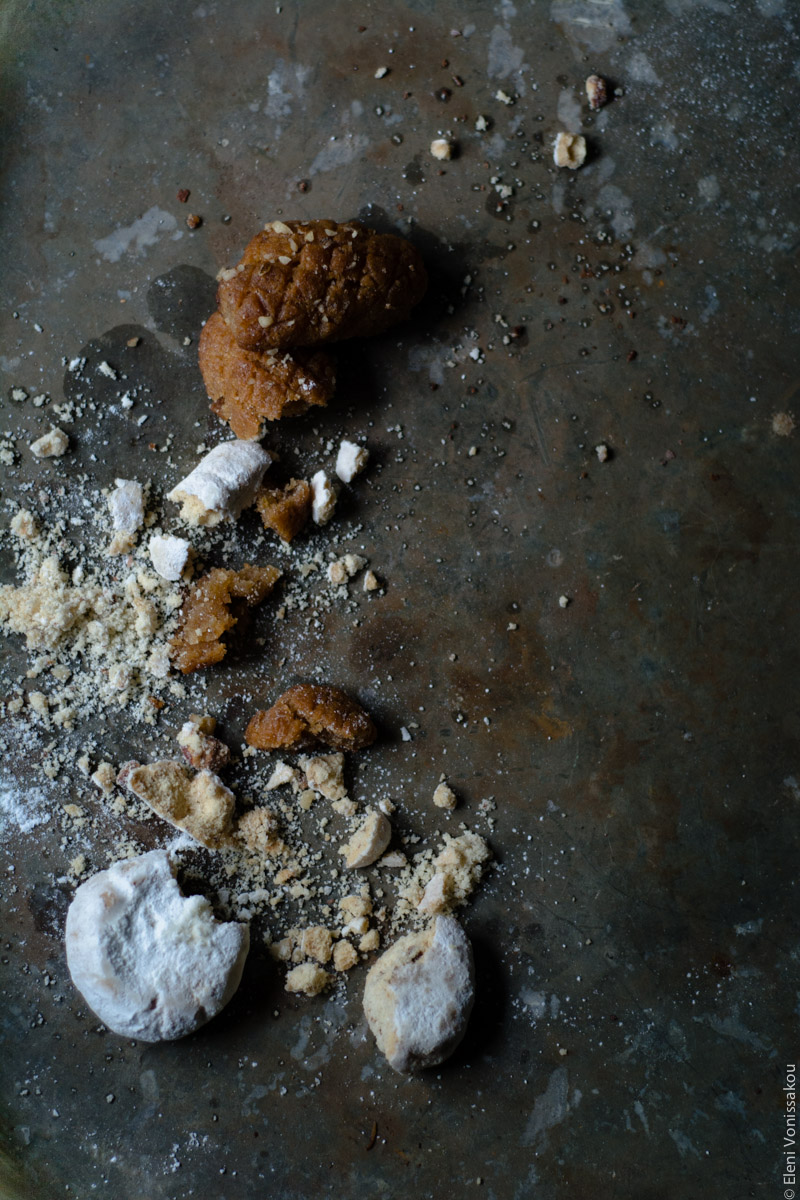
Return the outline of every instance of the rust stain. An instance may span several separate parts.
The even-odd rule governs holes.
[[[570,736],[573,732],[573,727],[565,720],[557,716],[553,712],[554,703],[551,696],[544,703],[541,711],[533,716],[533,724],[545,735],[553,740],[558,740]]]

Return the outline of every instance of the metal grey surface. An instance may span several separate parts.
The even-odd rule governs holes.
[[[207,1030],[179,1044],[146,1048],[96,1031],[69,982],[62,951],[65,855],[56,830],[6,834],[3,934],[3,1139],[9,1174],[25,1196],[108,1194],[136,1198],[438,1195],[446,1184],[490,1197],[772,1195],[781,1193],[783,1070],[796,1057],[798,924],[792,906],[798,794],[797,435],[775,433],[772,414],[791,412],[796,389],[796,8],[783,3],[583,3],[152,4],[5,5],[2,424],[23,445],[46,421],[7,400],[14,384],[62,397],[63,361],[88,346],[120,354],[133,326],[147,351],[132,369],[160,400],[146,437],[122,416],[108,419],[108,457],[98,464],[76,426],[69,465],[108,483],[156,437],[175,431],[174,459],[190,463],[200,431],[214,431],[190,346],[213,302],[213,278],[266,218],[358,215],[411,236],[433,271],[431,295],[412,324],[370,345],[343,350],[339,399],[315,424],[322,433],[366,433],[383,468],[357,510],[390,587],[359,628],[334,612],[323,630],[289,641],[287,675],[333,670],[344,684],[368,693],[388,735],[366,760],[365,785],[386,776],[407,802],[407,827],[428,836],[438,823],[426,800],[441,768],[462,788],[469,823],[482,797],[496,797],[495,869],[464,916],[477,950],[479,1002],[458,1057],[434,1075],[400,1081],[365,1039],[354,978],[347,1004],[286,998],[268,961],[252,956],[239,996]],[[590,146],[588,165],[572,175],[552,167],[552,136],[580,122]],[[580,91],[590,70],[607,75],[624,93],[590,117]],[[237,735],[236,679],[220,672],[209,690]],[[428,154],[431,138],[448,129],[458,139],[459,157],[440,166]],[[311,431],[294,425],[276,438],[287,455],[310,453]],[[35,473],[27,452],[2,485],[7,497]],[[255,683],[280,679],[277,651],[253,671]],[[24,654],[4,640],[8,669],[24,670]],[[411,747],[398,739],[410,719],[420,724]],[[187,210],[203,215],[198,231],[184,228]],[[118,761],[132,751],[120,726]]]

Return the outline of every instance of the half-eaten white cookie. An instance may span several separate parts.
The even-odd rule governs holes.
[[[264,475],[273,457],[255,441],[236,440],[223,443],[211,450],[190,473],[173,488],[166,498],[181,504],[181,517],[190,524],[212,526],[225,519],[236,521],[243,510],[254,503]]]
[[[174,869],[166,850],[155,850],[133,859],[119,861],[79,886],[66,916],[66,958],[74,984],[89,1006],[109,1029],[120,1035],[150,1042],[176,1039],[192,1032],[221,1011],[238,988],[249,947],[249,929],[245,924],[217,922],[207,898],[197,895],[184,898],[174,877]]]
[[[405,1073],[439,1064],[452,1053],[463,1037],[474,1002],[474,967],[471,945],[458,922],[450,916],[441,916],[424,931],[403,936],[379,958],[367,974],[363,1003],[365,1016],[379,1048],[395,1070]]]

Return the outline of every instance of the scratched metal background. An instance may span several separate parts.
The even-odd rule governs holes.
[[[54,882],[66,866],[54,826],[6,838],[3,930],[2,1074],[4,1195],[132,1198],[438,1196],[445,1186],[488,1197],[779,1195],[783,1069],[797,1057],[798,939],[794,889],[798,800],[797,436],[777,436],[772,414],[792,411],[797,385],[797,7],[781,0],[342,3],[7,3],[3,6],[2,433],[39,430],[42,415],[7,401],[15,383],[63,396],[63,359],[89,349],[120,355],[133,327],[144,339],[131,376],[161,398],[146,436],[123,415],[108,420],[106,461],[90,462],[91,438],[74,428],[70,466],[108,482],[143,454],[143,439],[175,430],[175,461],[192,461],[198,421],[212,431],[189,337],[209,311],[215,273],[268,217],[362,216],[415,238],[432,269],[432,292],[413,324],[366,347],[343,350],[340,399],[316,424],[320,431],[366,433],[383,468],[357,512],[390,588],[358,629],[333,612],[322,634],[288,645],[292,671],[328,669],[372,701],[389,735],[369,756],[365,779],[389,778],[408,799],[411,827],[430,833],[436,824],[426,799],[442,768],[461,786],[470,823],[481,797],[496,796],[496,869],[464,916],[478,953],[479,1001],[463,1051],[439,1073],[402,1081],[384,1065],[363,1032],[355,980],[347,1004],[286,998],[269,964],[254,955],[238,997],[211,1027],[180,1044],[148,1047],[98,1033],[69,983],[59,939],[69,892]],[[554,133],[582,118],[591,158],[576,174],[555,173],[549,149]],[[589,70],[604,73],[625,93],[594,119],[576,105]],[[220,673],[210,692],[237,733],[236,682]],[[439,130],[456,135],[460,155],[440,168],[427,149]],[[26,454],[3,488],[13,496],[32,471]],[[294,425],[283,446],[317,444],[307,428]],[[496,314],[523,330],[505,347]],[[13,672],[25,663],[10,639],[2,649]],[[397,733],[413,717],[420,725],[410,747]],[[203,227],[189,234],[186,212],[202,214]],[[603,441],[613,456],[600,465],[592,448]]]

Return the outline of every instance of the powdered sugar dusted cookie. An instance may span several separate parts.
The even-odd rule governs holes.
[[[180,481],[168,495],[168,499],[182,504],[181,517],[192,524],[213,526],[224,519],[236,520],[244,509],[254,503],[264,475],[272,460],[271,455],[256,442],[237,440],[220,444],[208,453],[187,477]]]
[[[238,987],[249,946],[248,926],[216,921],[208,901],[200,895],[182,896],[167,851],[155,850],[133,859],[117,862],[79,886],[66,916],[66,960],[75,986],[98,1017],[115,1033],[149,1042],[176,1039],[194,1031],[214,1016],[229,1002]]]
[[[424,931],[402,937],[374,964],[367,975],[363,1003],[364,1011],[379,1048],[397,1071],[408,1072],[439,1064],[451,1054],[463,1037],[474,1001],[474,968],[471,946],[458,921],[445,915]]]

